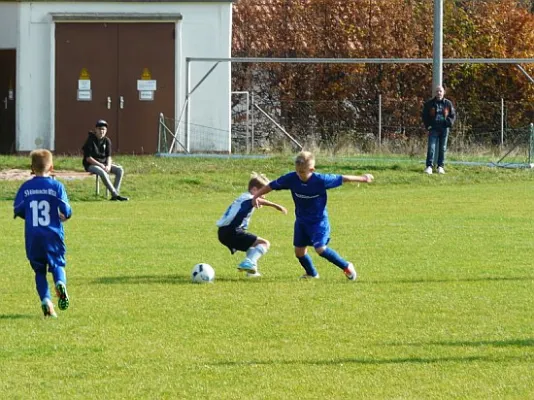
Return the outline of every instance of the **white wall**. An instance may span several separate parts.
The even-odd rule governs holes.
[[[231,66],[229,62],[221,62],[192,94],[190,100],[190,143],[192,151],[231,151],[231,144],[230,125],[226,125],[231,120],[230,100],[231,84]],[[184,55],[190,57],[231,58],[231,7],[219,7],[218,13],[207,19],[209,4],[198,5],[198,12],[184,17],[183,24],[186,31],[182,44]],[[190,69],[191,73],[190,84],[191,91],[213,66],[216,62],[191,62]],[[203,44],[214,40],[213,35],[216,31],[216,43],[212,46],[207,46],[203,48],[195,48],[195,42],[187,39],[191,35]]]
[[[17,46],[18,18],[18,3],[0,3],[0,49],[15,49]]]
[[[53,115],[54,109],[52,100],[54,91],[51,80],[52,75],[51,62],[51,50],[52,46],[50,25],[44,22],[38,23],[30,22],[31,14],[27,12],[31,5],[21,4],[19,24],[21,28],[28,27],[28,29],[20,29],[19,36],[19,43],[17,57],[17,90],[16,115],[17,151],[28,151],[38,148],[47,148],[53,150]]]
[[[231,54],[231,3],[58,3],[37,3],[27,2],[17,4],[20,8],[19,22],[20,26],[19,39],[17,90],[17,151],[29,151],[39,147],[54,149],[53,137],[54,125],[54,50],[54,25],[50,13],[145,13],[180,14],[184,17],[178,24],[177,30],[176,91],[176,118],[180,115],[185,98],[185,57],[214,57],[229,58]],[[230,151],[230,63],[221,63],[205,82],[193,95],[190,119],[192,123],[213,128],[217,135],[214,151]],[[194,86],[212,66],[196,64],[192,69],[192,85]]]

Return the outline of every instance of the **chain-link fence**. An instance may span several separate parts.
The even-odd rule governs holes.
[[[158,140],[157,153],[162,154],[181,153],[185,154],[190,153],[219,153],[226,154],[231,152],[230,132],[209,126],[195,123],[186,123],[184,119],[176,119],[160,114],[158,132]]]
[[[388,151],[402,153],[420,152],[420,147],[426,144],[426,131],[422,125],[420,116],[423,102],[420,98],[409,101],[402,101],[380,97],[373,99],[359,99],[339,101],[291,101],[269,102],[255,100],[253,95],[249,96],[248,107],[243,101],[244,95],[233,96],[232,129],[232,148],[235,153],[279,151],[296,145],[288,135],[303,146],[312,147],[319,147],[333,151],[360,152],[373,152],[381,148]],[[503,100],[495,102],[483,101],[457,104],[457,121],[450,135],[450,150],[463,153],[478,153],[482,149],[496,153],[516,145],[518,135],[526,135],[530,121],[534,120],[534,105]],[[524,139],[521,146],[527,146],[528,140]],[[484,115],[478,119],[476,115]]]

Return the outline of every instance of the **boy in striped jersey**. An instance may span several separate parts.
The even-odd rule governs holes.
[[[260,257],[264,255],[268,250],[270,246],[270,242],[247,231],[250,220],[255,208],[252,203],[252,199],[257,192],[270,182],[264,174],[253,173],[249,181],[248,190],[235,199],[223,215],[217,222],[219,241],[229,249],[232,254],[238,251],[246,252],[246,257],[238,266],[238,270],[247,272],[247,277],[257,277],[261,276],[257,268],[257,263]],[[264,206],[272,207],[287,215],[287,209],[280,205],[259,197],[257,201],[259,207]]]

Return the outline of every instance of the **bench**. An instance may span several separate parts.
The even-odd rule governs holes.
[[[89,173],[89,175],[94,175],[95,177],[95,195],[98,196],[99,196],[100,192],[100,180],[99,176],[95,174]],[[105,197],[107,198],[109,195],[109,191],[107,187],[105,187]]]
[[[67,179],[85,179],[94,176],[95,178],[95,196],[100,196],[100,179],[98,175],[88,172],[58,171],[54,171],[51,175],[55,180],[57,177]],[[109,195],[109,191],[106,186],[105,191],[105,197],[107,198]]]

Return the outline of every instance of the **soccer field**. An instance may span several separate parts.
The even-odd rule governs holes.
[[[351,174],[373,173],[377,181],[369,185],[346,184],[329,192],[329,211],[332,227],[331,247],[355,264],[360,278],[350,283],[341,271],[311,251],[321,279],[298,280],[303,271],[292,252],[293,206],[289,192],[272,192],[267,198],[289,208],[286,216],[268,207],[255,211],[249,230],[271,241],[271,249],[260,261],[261,279],[248,279],[235,269],[242,253],[232,256],[217,240],[215,222],[234,198],[244,191],[251,171],[266,172],[273,179],[293,168],[289,157],[261,160],[122,158],[127,173],[123,187],[131,202],[117,203],[94,198],[94,180],[65,182],[74,214],[65,226],[67,242],[67,274],[71,306],[55,320],[44,320],[34,285],[33,273],[25,258],[22,220],[12,220],[12,198],[21,182],[1,182],[0,274],[0,394],[7,399],[450,399],[529,399],[534,395],[534,274],[533,263],[534,205],[533,172],[528,170],[500,170],[482,167],[451,166],[446,176],[423,176],[420,163],[318,160],[318,172]],[[214,284],[190,284],[190,272],[197,262],[211,263],[217,273]],[[55,167],[79,168],[79,160],[59,159]],[[3,159],[2,165],[20,166],[26,161]]]

